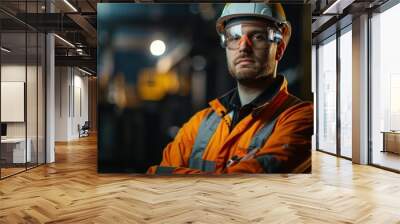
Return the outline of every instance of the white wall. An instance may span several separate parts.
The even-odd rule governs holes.
[[[26,83],[25,77],[26,73],[25,69],[25,64],[23,65],[14,64],[12,65],[2,65],[1,68],[1,81],[4,82],[22,82]],[[7,132],[8,136],[17,137],[25,137],[25,127],[24,122],[7,122]],[[28,72],[33,69],[31,68],[33,67],[28,67]],[[1,108],[1,111],[9,109],[7,108]],[[8,97],[6,96],[1,96],[4,97]]]
[[[2,65],[1,68],[1,75],[2,81],[21,81],[25,82],[25,64],[23,65],[13,64],[15,65]],[[28,66],[28,71],[31,67]]]
[[[16,64],[12,65],[2,65],[1,68],[1,80],[4,81],[20,81],[25,82],[25,75],[26,73],[25,68],[26,70],[25,65],[21,65]],[[11,123],[7,123],[7,137],[25,137],[25,126],[26,126],[24,122],[13,122]],[[1,110],[5,110],[8,108],[1,108]]]
[[[44,110],[44,94],[45,90],[43,88],[44,85],[43,80],[44,76],[41,66],[36,67],[31,65],[25,66],[25,64],[3,64],[1,67],[1,81],[7,82],[24,82],[26,86],[26,107],[24,102],[24,105],[22,109],[24,114],[26,111],[26,120],[22,122],[7,122],[7,138],[25,138],[25,135],[29,139],[32,158],[31,162],[36,162],[36,159],[39,158],[39,163],[44,163],[44,152],[45,148],[44,135],[45,134],[44,127],[45,124],[43,108]],[[6,110],[10,110],[10,108],[1,108],[2,111]],[[1,96],[4,97],[8,96]]]
[[[78,69],[70,67],[56,67],[56,76],[55,107],[56,124],[55,141],[67,141],[79,138],[78,137],[78,124],[83,125],[88,119],[88,77],[84,76],[84,73],[80,72]]]
[[[25,65],[12,64],[6,65],[1,65],[1,81],[6,81],[4,82],[11,81],[26,82],[25,77],[26,73],[26,69]],[[25,137],[25,122],[7,122],[7,137]],[[27,96],[36,98],[36,89],[28,88]],[[28,74],[36,73],[36,67],[32,66],[28,66],[27,69]],[[27,113],[29,122],[33,121],[35,117],[30,117],[31,113]],[[27,99],[28,104],[33,101],[32,99]],[[1,108],[1,110],[7,110],[7,108]],[[36,103],[35,105],[30,105],[36,108]],[[36,85],[36,80],[35,83],[29,83],[35,85]],[[28,125],[28,127],[32,127],[32,125]],[[32,92],[28,90],[34,91]]]
[[[68,102],[69,98],[68,96],[69,78],[68,74],[69,69],[66,67],[56,67],[55,70],[55,127],[55,141],[68,141],[68,127],[67,123],[69,114],[68,113],[68,106],[69,108]]]

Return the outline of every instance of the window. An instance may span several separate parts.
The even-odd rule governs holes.
[[[340,37],[340,155],[345,157],[352,158],[352,37],[351,26],[344,30],[342,35]]]
[[[371,19],[371,61],[371,94],[370,105],[371,127],[372,152],[371,156],[373,164],[386,167],[393,169],[400,170],[400,150],[398,150],[400,147],[400,102],[399,98],[400,92],[400,68],[398,60],[398,52],[400,52],[400,45],[398,41],[400,37],[400,30],[393,27],[398,27],[398,21],[400,21],[400,5],[397,5],[381,13],[373,15]]]
[[[332,153],[336,153],[336,105],[336,75],[337,77],[336,68],[336,36],[334,36],[324,43],[319,45],[318,50],[318,91],[318,140],[318,149],[324,151]]]

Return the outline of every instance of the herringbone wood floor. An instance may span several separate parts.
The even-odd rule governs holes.
[[[313,153],[313,175],[248,175],[217,177],[146,177],[123,174],[115,175],[100,175],[96,173],[96,139],[91,137],[66,144],[56,144],[56,163],[40,167],[4,180],[0,181],[0,223],[173,223],[374,223],[400,223],[400,175],[368,166],[351,165],[351,162],[318,152]]]

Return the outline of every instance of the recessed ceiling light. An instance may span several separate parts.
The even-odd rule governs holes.
[[[343,1],[342,3],[346,1],[341,0],[337,0],[332,3],[334,4],[332,4],[321,13],[324,14],[331,14],[329,13],[335,14],[339,14],[338,9],[339,4],[340,6],[341,1]]]
[[[12,51],[4,47],[1,47],[1,51],[3,51],[7,53],[10,53]]]
[[[73,11],[78,12],[78,10],[69,2],[67,1],[69,0],[63,0]]]
[[[70,42],[60,36],[56,34],[53,35],[68,45],[73,48],[75,48],[75,45],[74,45]]]
[[[84,73],[90,76],[94,75],[93,74],[85,70],[78,67],[78,71],[79,70]]]

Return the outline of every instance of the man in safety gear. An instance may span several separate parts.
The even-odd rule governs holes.
[[[148,169],[148,174],[198,174],[249,173],[309,173],[311,169],[311,136],[313,132],[313,110],[312,103],[302,101],[288,92],[286,78],[277,74],[277,65],[283,55],[291,35],[291,25],[286,19],[283,7],[279,4],[255,3],[228,3],[225,7],[216,25],[217,31],[220,36],[222,45],[226,51],[229,72],[237,82],[237,87],[221,97],[210,102],[209,107],[195,114],[180,130],[174,140],[164,150],[161,164]]]

